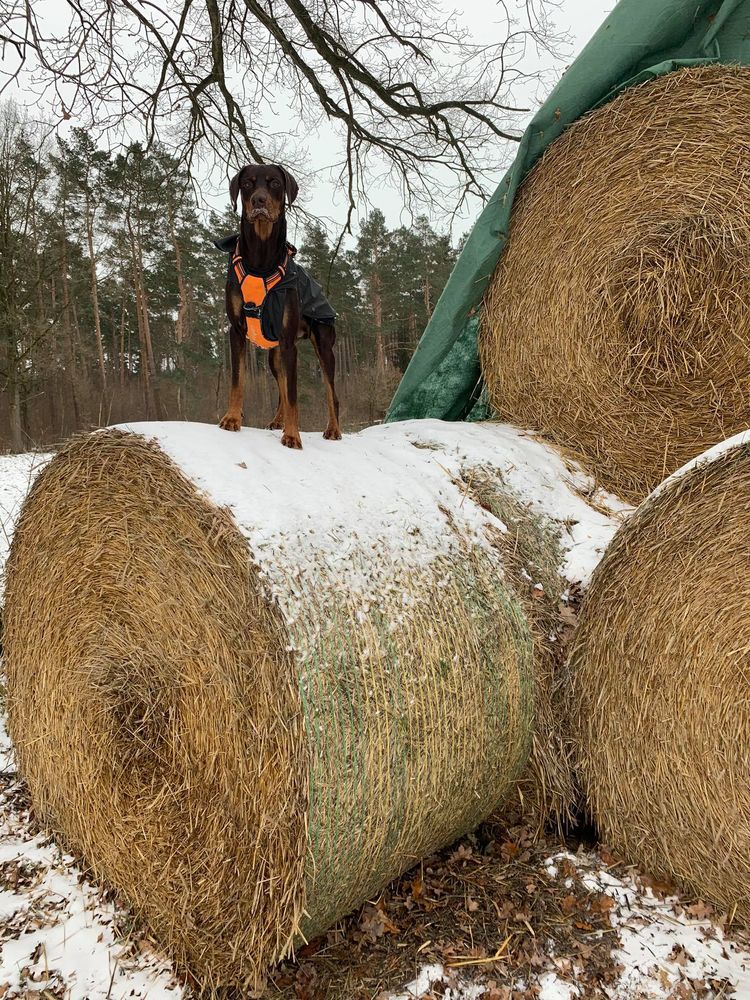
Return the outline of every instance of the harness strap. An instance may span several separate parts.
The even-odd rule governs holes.
[[[243,314],[246,320],[247,338],[257,347],[267,350],[277,347],[278,341],[270,341],[263,335],[261,321],[261,310],[267,294],[286,277],[289,261],[297,251],[288,243],[285,259],[268,278],[248,273],[243,263],[238,239],[232,258],[232,263],[240,288],[243,299]]]

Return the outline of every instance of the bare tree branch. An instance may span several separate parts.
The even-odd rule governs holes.
[[[503,0],[498,2],[498,42],[480,44],[433,0],[422,0],[417,11],[408,0],[181,0],[170,8],[157,0],[66,0],[59,5],[67,16],[48,25],[33,0],[0,0],[0,93],[20,80],[51,107],[58,121],[69,119],[92,132],[161,143],[191,172],[198,158],[212,157],[230,173],[249,158],[259,162],[282,157],[298,170],[306,158],[306,148],[324,123],[342,140],[343,159],[328,166],[338,174],[347,201],[349,221],[372,173],[399,185],[414,206],[451,208],[471,194],[480,195],[507,156],[508,143],[519,139],[522,120],[546,71],[537,69],[541,55],[554,53],[561,40],[551,22],[554,0],[524,0],[517,18]],[[293,120],[292,129],[279,127],[279,110]]]

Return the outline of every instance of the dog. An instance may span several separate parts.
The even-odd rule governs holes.
[[[297,198],[298,185],[292,174],[280,165],[245,165],[230,181],[230,198],[236,212],[238,198],[241,202],[240,233],[215,242],[218,249],[231,254],[226,285],[226,308],[230,326],[231,384],[227,411],[220,422],[221,429],[238,432],[242,425],[247,341],[269,351],[269,365],[278,385],[279,399],[277,410],[268,428],[282,430],[281,445],[293,449],[301,449],[297,395],[297,340],[310,339],[318,357],[326,387],[328,421],[323,436],[329,440],[340,440],[339,404],[335,389],[335,315],[319,287],[294,260],[295,248],[287,243],[285,211]]]

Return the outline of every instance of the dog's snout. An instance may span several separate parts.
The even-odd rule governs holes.
[[[260,206],[264,206],[267,202],[268,198],[266,192],[257,192],[253,194],[251,201],[253,205]]]

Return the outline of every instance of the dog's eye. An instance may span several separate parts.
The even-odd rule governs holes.
[[[269,182],[270,186],[273,188],[280,188],[281,186],[280,182],[279,180],[275,178],[271,178]]]

